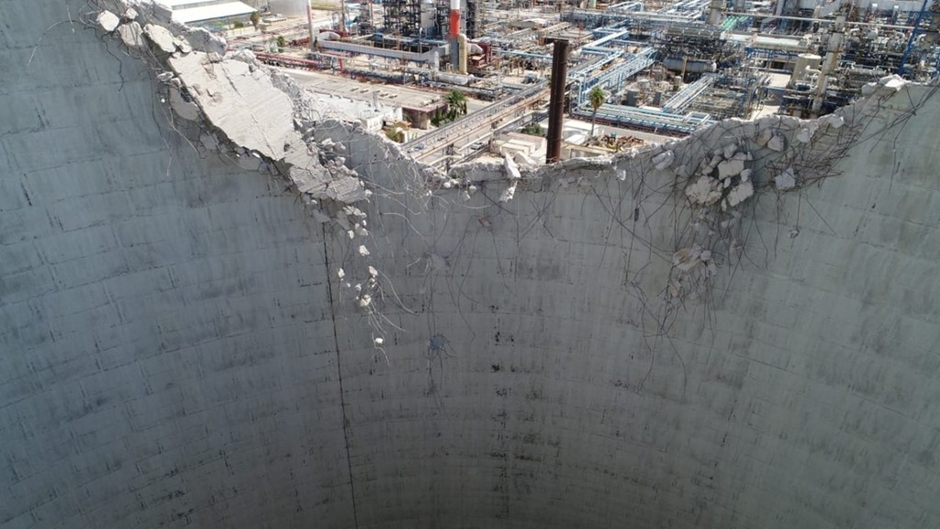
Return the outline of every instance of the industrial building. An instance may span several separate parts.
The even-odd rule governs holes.
[[[256,9],[241,1],[221,0],[160,0],[160,2],[173,10],[173,19],[179,23],[197,25],[210,25],[223,27],[236,21],[247,22],[249,17]]]
[[[257,24],[184,25],[164,0],[30,0],[4,3],[0,92],[0,529],[325,528],[914,529],[940,527],[940,277],[940,139],[934,5],[924,2],[814,4],[810,2],[541,2],[317,4],[302,17],[255,4],[267,20]]]

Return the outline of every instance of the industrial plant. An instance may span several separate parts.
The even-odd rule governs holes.
[[[6,0],[0,10],[0,494],[0,529],[915,529],[940,527],[940,129],[938,3],[931,0],[654,0],[613,3],[591,0]]]
[[[858,2],[849,0],[756,2],[705,0],[607,3],[562,1],[396,0],[310,4],[305,0],[280,0],[235,10],[232,2],[200,2],[196,9],[186,0],[169,0],[181,21],[193,22],[192,10],[207,18],[198,22],[226,36],[231,50],[250,49],[263,62],[292,71],[300,84],[316,92],[353,101],[340,104],[354,118],[400,142],[421,162],[443,168],[477,159],[508,154],[528,163],[544,161],[550,149],[553,159],[599,156],[644,144],[665,142],[728,118],[748,119],[774,113],[806,118],[822,116],[860,97],[864,85],[890,75],[927,83],[938,74],[937,23],[940,17],[931,1]],[[566,42],[564,87],[558,110],[570,120],[556,138],[539,139],[547,132],[549,88],[555,42]],[[471,103],[454,112],[445,100],[448,92],[457,91]],[[260,8],[254,24],[244,14]]]

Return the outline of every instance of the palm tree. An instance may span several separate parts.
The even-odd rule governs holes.
[[[591,89],[588,95],[588,100],[593,110],[592,119],[591,137],[593,138],[596,121],[596,115],[598,110],[606,101],[607,95],[602,88],[596,86]]]
[[[261,16],[259,12],[257,11],[253,11],[250,16],[250,20],[256,31],[261,21]]]
[[[467,99],[464,93],[458,90],[451,90],[444,98],[445,102],[448,104],[450,119],[453,120],[458,116],[467,115]]]

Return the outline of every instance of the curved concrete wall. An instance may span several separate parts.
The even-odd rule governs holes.
[[[320,224],[281,179],[245,169],[171,131],[150,70],[99,33],[68,21],[84,3],[43,0],[8,8],[2,28],[4,79],[0,94],[0,494],[0,527],[525,527],[750,528],[932,527],[940,525],[938,493],[940,321],[937,316],[940,203],[936,179],[939,107],[927,88],[908,88],[856,113],[860,124],[852,137],[825,125],[805,156],[837,155],[851,137],[853,147],[822,183],[791,193],[761,192],[742,209],[742,255],[709,278],[677,274],[673,254],[688,237],[691,212],[674,191],[675,177],[645,155],[610,166],[569,164],[525,178],[511,201],[499,201],[507,186],[501,168],[470,167],[464,175],[479,189],[471,196],[445,188],[426,196],[411,164],[394,156],[382,140],[327,123],[316,132],[346,146],[350,162],[377,192],[367,207],[370,235],[353,239],[332,223]],[[728,124],[688,141],[674,151],[678,164],[735,140],[761,154],[740,124]],[[364,308],[358,286],[374,296]]]

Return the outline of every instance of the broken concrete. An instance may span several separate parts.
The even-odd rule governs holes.
[[[145,45],[143,37],[143,31],[139,23],[135,22],[129,22],[118,27],[117,31],[121,39],[125,45],[131,48],[139,48]]]
[[[120,19],[113,13],[104,9],[97,15],[97,21],[101,28],[106,32],[113,32],[120,24]]]
[[[178,50],[175,41],[175,37],[170,31],[163,27],[153,24],[147,24],[144,28],[144,32],[147,36],[159,49],[165,53],[172,53]]]

